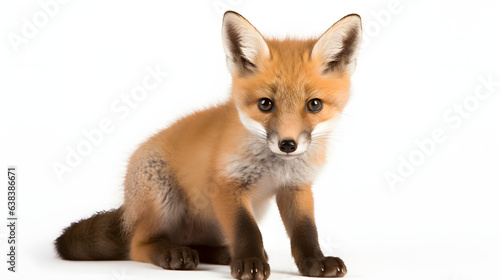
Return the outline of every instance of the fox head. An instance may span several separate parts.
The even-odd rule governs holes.
[[[280,158],[291,159],[307,152],[311,146],[321,146],[333,129],[333,122],[343,109],[349,97],[350,77],[356,65],[356,58],[362,38],[361,18],[353,13],[339,20],[317,39],[298,40],[289,38],[282,40],[264,38],[247,20],[237,13],[230,11],[225,13],[223,21],[222,36],[228,68],[232,76],[233,84],[231,96],[239,115],[241,121],[248,131],[266,141],[270,150]]]

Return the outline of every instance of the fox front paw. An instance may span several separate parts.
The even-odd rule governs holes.
[[[346,267],[344,263],[340,258],[334,257],[324,257],[320,258],[306,258],[299,263],[298,266],[301,275],[305,276],[316,277],[342,277],[346,275],[347,271]]]
[[[196,268],[199,263],[199,259],[198,252],[187,247],[179,247],[177,248],[173,248],[164,253],[159,259],[157,265],[165,269],[184,270],[191,270]]]
[[[236,279],[243,280],[264,280],[269,278],[270,274],[270,267],[268,263],[258,258],[247,258],[243,259],[235,260],[231,262],[231,272],[232,276]]]

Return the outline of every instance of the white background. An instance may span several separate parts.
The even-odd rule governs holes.
[[[165,271],[151,265],[131,262],[68,262],[57,259],[52,243],[64,227],[97,211],[120,206],[122,183],[128,157],[142,141],[187,113],[224,100],[230,87],[220,36],[222,11],[232,8],[246,17],[265,35],[282,37],[286,35],[317,36],[347,13],[358,13],[363,17],[365,40],[353,80],[352,97],[333,139],[329,162],[314,185],[318,229],[324,252],[344,258],[349,271],[346,279],[437,279],[442,280],[499,279],[500,245],[500,86],[493,87],[490,96],[479,101],[474,96],[476,89],[485,94],[480,78],[500,81],[500,5],[494,1],[395,1],[303,1],[225,0],[193,1],[71,1],[64,5],[18,47],[14,46],[9,38],[21,35],[26,23],[44,11],[39,4],[48,1],[1,1],[0,8],[0,134],[0,166],[17,165],[19,175],[18,274],[7,272],[7,263],[1,261],[1,279],[68,279],[69,275],[83,279],[231,279],[228,267],[203,265],[193,272]],[[289,251],[289,242],[274,205],[261,226],[273,273],[270,279],[299,279]],[[82,131],[97,129],[101,121],[110,118],[114,128],[70,171],[58,178],[53,168],[55,161],[64,165],[68,151],[86,139]],[[157,67],[170,74],[125,117],[111,109],[112,103],[127,95],[148,75],[146,67]],[[432,136],[434,129],[441,129],[446,139],[423,158],[415,142]],[[402,158],[408,160],[413,153],[418,161],[412,172],[398,173]],[[0,249],[3,261],[7,252],[7,227],[0,226]],[[385,177],[389,171],[405,179],[391,187]],[[466,118],[449,111],[466,101]],[[0,192],[2,217],[6,217],[6,189]],[[451,114],[455,121],[446,120],[442,114]]]

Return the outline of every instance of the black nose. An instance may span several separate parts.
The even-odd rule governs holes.
[[[295,141],[293,140],[288,139],[286,140],[282,140],[280,143],[279,147],[281,151],[286,153],[290,153],[294,152],[297,148],[297,145]]]

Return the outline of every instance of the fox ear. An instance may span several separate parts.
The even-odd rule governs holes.
[[[257,71],[259,60],[270,58],[270,53],[267,45],[264,39],[257,29],[250,24],[244,17],[233,11],[229,11],[224,14],[222,32],[222,37],[224,49],[226,56],[227,66],[231,74],[243,76],[247,74],[251,74]]]
[[[312,59],[317,59],[322,62],[322,73],[327,73],[333,71],[338,71],[350,74],[354,71],[356,64],[356,58],[362,39],[362,32],[361,17],[356,14],[350,14],[341,19],[334,24],[318,39],[313,48],[311,55]]]

